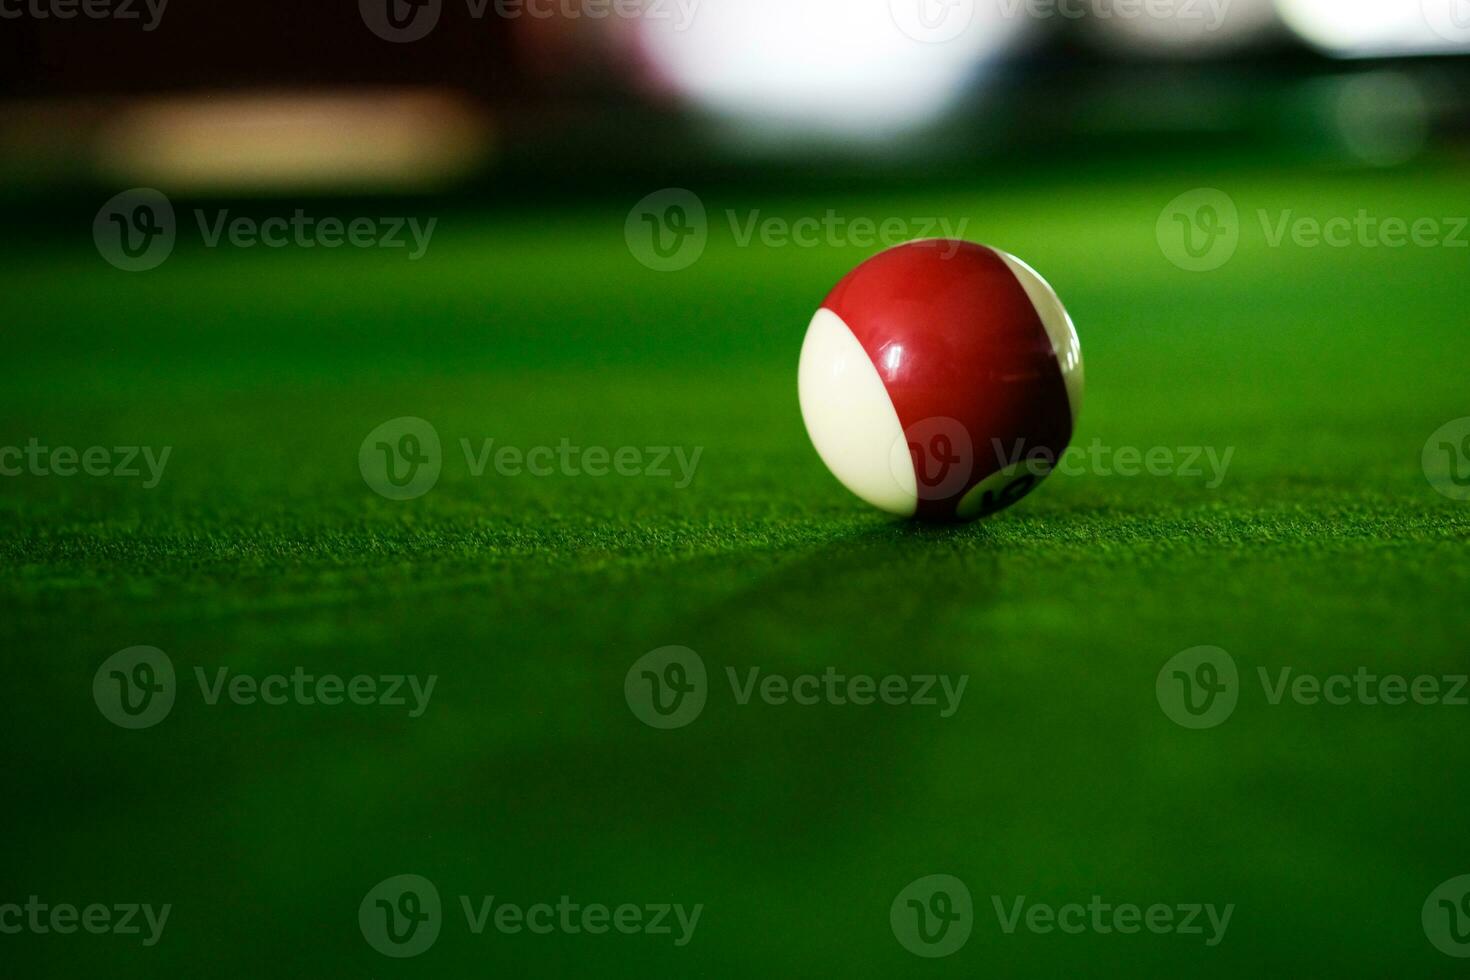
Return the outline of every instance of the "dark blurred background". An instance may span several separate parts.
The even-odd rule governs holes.
[[[1087,168],[1112,165],[1153,166],[1206,151],[1219,155],[1276,153],[1387,167],[1466,137],[1470,0],[884,0],[362,0],[360,4],[307,5],[275,0],[226,4],[5,0],[0,27],[0,172],[7,195],[26,201],[34,192],[149,184],[172,194],[461,192],[515,200],[539,193],[595,193],[697,168],[708,178],[822,181]]]

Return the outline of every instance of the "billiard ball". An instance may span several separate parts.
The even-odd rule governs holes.
[[[1072,438],[1083,390],[1083,367],[1079,341],[1070,318],[1054,290],[1024,262],[1000,250],[956,240],[923,240],[893,247],[867,260],[838,283],[810,323],[799,359],[799,399],[806,427],[818,453],[839,481],[863,500],[885,511],[924,520],[967,521],[990,515],[1021,500],[1053,470]]]

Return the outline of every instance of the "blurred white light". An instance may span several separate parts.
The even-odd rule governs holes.
[[[1470,52],[1470,0],[1276,0],[1283,20],[1309,43],[1339,57],[1363,57]]]
[[[1027,27],[1028,19],[995,0],[701,0],[687,24],[671,19],[643,18],[638,25],[641,54],[660,82],[715,116],[777,133],[882,138],[929,123],[951,106],[983,64],[1010,44]]]
[[[1086,6],[1091,12],[1089,20],[1094,33],[1110,45],[1131,50],[1186,56],[1221,54],[1236,50],[1270,33],[1278,24],[1273,0],[1151,0],[1143,4],[1134,0],[1092,0]]]

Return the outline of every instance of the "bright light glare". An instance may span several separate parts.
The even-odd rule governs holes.
[[[684,98],[723,119],[772,130],[833,136],[881,138],[919,127],[943,113],[973,79],[978,67],[1009,44],[1026,27],[1026,18],[1006,15],[1002,5],[984,0],[703,0],[689,25],[651,18],[640,21],[640,49],[659,80]]]
[[[1281,16],[1304,39],[1329,53],[1343,57],[1357,57],[1470,52],[1470,0],[1277,0]]]

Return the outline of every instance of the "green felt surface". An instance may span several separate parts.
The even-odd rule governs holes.
[[[1470,507],[1434,493],[1419,462],[1430,432],[1469,412],[1470,249],[1270,247],[1256,213],[1417,218],[1463,214],[1470,180],[1455,167],[1392,173],[1252,170],[828,198],[705,192],[713,224],[705,257],[679,274],[648,272],[623,246],[628,201],[514,212],[443,212],[429,252],[204,249],[189,231],[162,269],[129,276],[101,262],[82,226],[68,243],[7,251],[0,445],[171,446],[163,480],[21,475],[0,480],[0,640],[8,657],[4,901],[171,903],[170,923],[156,947],[119,936],[0,936],[22,975],[558,975],[1054,976],[1433,975],[1456,966],[1426,941],[1419,910],[1435,885],[1469,870],[1466,706],[1270,704],[1256,672],[1463,674]],[[724,211],[767,216],[967,217],[966,235],[1022,255],[1054,283],[1079,324],[1089,381],[1078,445],[1234,451],[1224,478],[1060,473],[1015,510],[975,527],[926,529],[885,520],[846,494],[810,450],[795,402],[795,362],[807,320],[826,291],[867,249],[740,247]],[[691,943],[666,936],[471,934],[458,898],[705,906]],[[208,704],[194,676],[231,672],[438,675],[429,707]],[[969,680],[952,718],[924,706],[738,704],[725,674],[944,674]],[[991,898],[1057,904],[1234,904],[1224,941],[1181,935],[1004,932]],[[459,440],[517,446],[679,447],[701,453],[694,478],[472,475]],[[1174,195],[1203,184],[1230,192],[1245,219],[1239,254],[1218,272],[1187,274],[1166,261],[1154,237],[1159,212]],[[357,906],[378,881],[403,872],[428,876],[445,899],[444,929],[432,950],[412,960],[385,960],[363,941]],[[638,722],[624,699],[624,675],[644,652],[675,643],[697,650],[711,673],[708,707],[688,728],[659,732]],[[976,899],[971,941],[947,960],[916,960],[894,938],[888,906],[909,881],[938,872],[962,878]],[[396,503],[372,493],[358,471],[358,447],[374,426],[401,415],[429,419],[444,442],[442,479],[421,499]],[[1224,647],[1241,667],[1240,707],[1218,729],[1185,731],[1159,709],[1154,681],[1170,656],[1198,644]],[[176,707],[156,728],[124,732],[91,699],[93,673],[114,650],[159,646],[180,672]]]

